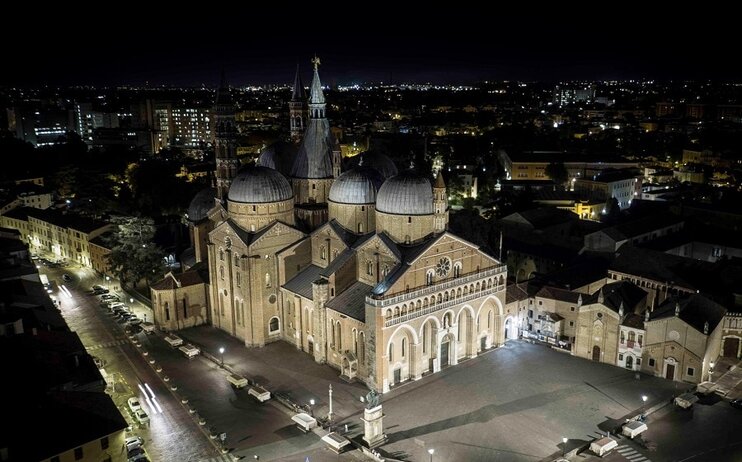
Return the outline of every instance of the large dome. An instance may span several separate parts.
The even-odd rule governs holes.
[[[433,214],[433,196],[432,187],[429,179],[411,170],[407,170],[385,181],[377,193],[376,211],[400,215],[426,215]]]
[[[376,169],[365,166],[361,166],[345,172],[338,177],[333,183],[330,189],[329,196],[329,200],[337,203],[352,204],[371,204],[376,202],[377,192],[384,181],[383,177]]]
[[[195,195],[190,204],[187,211],[187,218],[190,222],[197,223],[207,218],[208,211],[216,205],[215,200],[217,192],[215,188],[206,188]]]
[[[229,190],[228,197],[229,201],[244,203],[268,203],[284,201],[293,198],[293,190],[288,180],[279,172],[270,168],[259,166],[247,166],[242,169],[233,180]]]
[[[362,165],[372,167],[375,169],[386,179],[390,178],[398,174],[398,170],[395,164],[389,157],[377,150],[369,150],[362,153],[349,159],[349,166],[358,166],[362,161]]]
[[[274,169],[287,176],[289,175],[297,154],[298,147],[294,144],[286,141],[278,141],[271,144],[261,151],[261,153],[257,161],[257,165]]]

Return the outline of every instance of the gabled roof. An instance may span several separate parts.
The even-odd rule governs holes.
[[[509,284],[506,289],[506,305],[511,303],[528,299],[530,296],[527,290],[523,287],[521,287],[525,284]]]
[[[365,322],[365,297],[370,294],[372,287],[361,282],[355,282],[339,295],[326,303],[327,307],[342,314],[346,315],[361,322]]]
[[[151,285],[151,288],[155,290],[173,290],[179,288],[200,284],[209,283],[208,267],[202,262],[185,272],[176,274],[172,272],[167,273],[165,277]]]
[[[633,313],[629,313],[629,314],[625,316],[621,324],[627,327],[638,329],[644,329],[644,319],[643,315]]]
[[[311,300],[313,299],[312,288],[312,283],[320,279],[323,268],[316,265],[309,265],[282,286],[286,289],[298,295]]]
[[[602,296],[602,304],[614,311],[619,312],[620,307],[623,303],[625,314],[633,311],[641,301],[647,297],[648,293],[634,284],[625,280],[607,284],[591,295],[583,298],[583,306],[599,303]]]
[[[650,313],[650,321],[675,316],[676,306],[680,307],[679,318],[703,334],[705,325],[708,322],[708,335],[712,332],[723,318],[726,312],[724,307],[702,295],[698,294],[691,294],[691,295],[679,298],[671,298],[667,300],[653,311]]]
[[[325,277],[329,277],[340,269],[346,262],[352,258],[356,254],[350,249],[346,249],[335,258],[332,261],[320,274]]]
[[[661,213],[659,214],[654,214],[598,231],[603,232],[614,240],[618,241],[629,240],[635,237],[684,222],[685,219],[669,213]]]
[[[568,290],[552,287],[545,286],[538,291],[535,296],[549,299],[562,301],[577,304],[579,298],[581,294],[579,293]]]
[[[401,255],[400,262],[387,276],[374,287],[373,294],[378,296],[387,292],[393,285],[408,269],[415,261],[419,257],[427,251],[432,246],[436,244],[444,237],[449,237],[462,242],[477,250],[481,251],[480,247],[457,236],[447,231],[440,234],[430,237],[426,240],[414,245],[391,244],[397,247]],[[385,236],[381,233],[380,237]]]

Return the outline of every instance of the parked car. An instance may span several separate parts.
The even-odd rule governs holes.
[[[127,456],[128,460],[136,460],[135,458],[141,455],[146,455],[146,453],[143,447],[139,446],[136,447],[131,449],[127,448]]]
[[[191,344],[187,344],[185,345],[180,347],[179,349],[184,355],[190,359],[200,354],[200,349]]]
[[[742,399],[737,398],[739,399],[730,400],[730,405],[738,409],[742,409]]]
[[[141,436],[135,435],[128,437],[125,440],[125,444],[127,447],[129,450],[129,446],[135,444],[141,446],[145,445],[144,444],[144,440]]]
[[[134,413],[135,417],[140,424],[144,424],[148,422],[149,422],[149,418],[147,414],[143,409],[139,408]]]
[[[165,341],[172,347],[174,348],[183,345],[183,340],[177,336],[172,334],[165,336]]]
[[[139,410],[141,409],[141,405],[137,397],[130,397],[127,402],[129,407],[133,413],[135,413]]]

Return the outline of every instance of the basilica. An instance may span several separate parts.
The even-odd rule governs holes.
[[[401,171],[390,159],[379,153],[362,153],[355,167],[343,172],[340,148],[326,116],[326,102],[318,71],[319,60],[315,59],[308,99],[297,73],[290,109],[291,142],[280,142],[265,149],[255,165],[241,166],[236,157],[235,110],[226,84],[220,87],[214,111],[216,163],[215,188],[204,190],[193,199],[187,215],[193,245],[191,270],[152,286],[157,325],[167,330],[208,323],[243,341],[247,347],[259,347],[275,341],[287,341],[319,362],[335,367],[347,381],[359,380],[382,392],[407,381],[415,380],[501,345],[505,339],[504,308],[505,304],[506,266],[474,245],[447,231],[449,214],[446,187],[442,177],[430,178],[409,165]],[[168,300],[169,288],[192,291],[194,300],[201,290],[205,303],[180,310],[176,299]]]

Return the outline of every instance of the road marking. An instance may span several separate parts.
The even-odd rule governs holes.
[[[129,342],[125,339],[120,339],[118,340],[112,341],[94,345],[88,346],[86,348],[87,351],[93,351],[104,348],[109,348],[119,346]]]
[[[233,460],[231,456],[227,454],[223,454],[219,456],[220,457],[205,459],[203,459],[199,462],[233,462]]]

